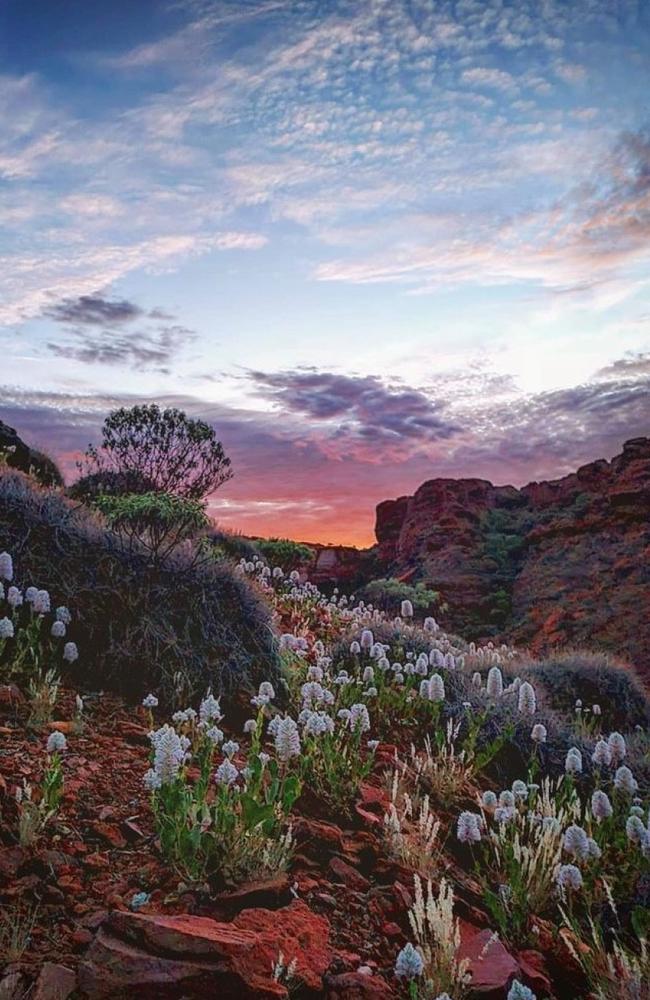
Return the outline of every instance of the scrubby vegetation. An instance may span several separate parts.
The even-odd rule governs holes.
[[[42,489],[20,473],[0,475],[0,546],[14,555],[20,584],[46,589],[57,604],[75,606],[76,612],[71,634],[84,651],[83,661],[68,666],[67,679],[95,690],[107,688],[136,698],[154,686],[168,703],[177,700],[176,691],[201,693],[210,685],[217,691],[249,686],[277,673],[277,659],[268,608],[229,564],[206,556],[198,560],[194,548],[177,547],[163,558],[152,562],[149,551],[107,528],[100,516],[71,503],[58,493]]]
[[[439,603],[439,594],[429,588],[421,582],[412,585],[394,578],[381,578],[370,581],[358,590],[359,598],[381,610],[397,614],[404,601],[409,601],[413,609],[418,613],[425,616],[433,613]]]
[[[284,538],[271,538],[255,540],[255,547],[258,553],[271,565],[281,567],[286,573],[301,566],[308,567],[314,558],[314,550],[307,545]]]
[[[97,867],[124,866],[109,905],[151,917],[181,913],[200,940],[206,915],[220,915],[246,898],[274,898],[271,921],[280,928],[288,910],[273,894],[287,893],[331,931],[337,951],[329,959],[334,980],[351,974],[350,995],[425,1000],[479,996],[484,968],[503,978],[491,983],[491,995],[510,1000],[572,997],[581,1000],[643,999],[650,979],[650,752],[648,699],[630,667],[602,654],[566,651],[540,661],[504,643],[470,642],[445,630],[432,612],[438,594],[394,580],[377,580],[353,600],[337,590],[327,596],[306,579],[304,547],[282,539],[260,543],[206,529],[199,480],[159,480],[152,465],[140,473],[165,489],[88,490],[84,506],[15,472],[0,474],[0,664],[8,692],[4,732],[31,749],[19,779],[14,751],[0,825],[0,901],[14,899],[1,880],[17,844],[27,871],[47,872],[81,840],[82,776],[97,740],[118,739],[115,718],[130,745],[127,790],[94,802],[89,835],[113,844],[110,863],[82,845],[74,875],[76,911],[83,891],[97,896]],[[248,995],[341,997],[308,962],[281,951],[247,983]],[[162,964],[158,954],[146,988],[172,996],[204,996],[207,979]],[[42,902],[70,921],[65,892],[48,893],[38,879],[24,887],[27,906]],[[151,970],[136,934],[117,964],[141,977]],[[85,962],[112,976],[115,968],[105,934]],[[118,758],[98,752],[91,781],[102,788]],[[105,821],[120,807],[133,846]],[[106,703],[101,687],[127,696],[127,704]],[[142,427],[158,426],[156,414],[144,414]],[[81,883],[84,864],[93,888]],[[11,953],[29,954],[29,941]],[[127,426],[120,417],[109,436]]]

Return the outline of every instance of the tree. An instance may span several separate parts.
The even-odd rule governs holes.
[[[232,476],[230,459],[226,456],[213,428],[203,421],[190,418],[183,412],[175,408],[161,409],[156,403],[113,410],[105,420],[102,429],[102,444],[98,447],[90,445],[79,468],[86,476],[114,474],[127,480],[137,479],[147,484],[148,491],[163,493],[191,500],[201,500],[216,490]]]

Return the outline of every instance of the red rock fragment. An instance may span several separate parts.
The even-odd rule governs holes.
[[[76,974],[70,969],[61,965],[48,962],[42,966],[36,982],[33,994],[31,994],[32,1000],[67,1000],[76,989]]]
[[[254,909],[244,911],[230,924],[203,917],[146,915],[115,911],[100,929],[80,968],[80,986],[90,1000],[124,997],[124,989],[142,998],[183,996],[189,998],[217,995],[224,1000],[251,1000],[255,997],[265,1000],[287,996],[286,988],[272,979],[272,969],[281,951],[287,963],[296,960],[296,977],[308,990],[322,990],[322,978],[333,957],[329,944],[329,923],[325,918],[312,912],[299,900],[278,911]]]

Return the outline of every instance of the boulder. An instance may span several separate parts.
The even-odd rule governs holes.
[[[332,958],[329,942],[329,923],[323,916],[315,914],[300,900],[280,910],[249,909],[242,912],[230,923],[219,922],[207,917],[149,915],[114,911],[100,928],[80,967],[79,974],[80,987],[90,1000],[125,997],[126,991],[143,999],[173,997],[197,998],[217,994],[221,1000],[270,1000],[288,995],[285,986],[275,981],[272,975],[273,966],[282,952],[286,964],[296,961],[296,980],[312,991],[322,990],[322,980]]]
[[[482,1000],[501,1000],[506,994],[512,982],[520,973],[519,965],[494,933],[488,929],[478,930],[470,925],[461,922],[461,944],[459,950],[459,960],[468,959],[471,976],[471,995]]]

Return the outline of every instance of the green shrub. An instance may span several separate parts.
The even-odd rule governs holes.
[[[254,542],[259,553],[268,563],[272,567],[279,566],[286,572],[290,571],[303,564],[313,562],[314,552],[309,546],[286,538],[259,539]]]
[[[208,531],[205,537],[205,544],[212,557],[238,561],[244,558],[249,561],[259,554],[254,541],[239,533],[226,531],[220,528],[213,528]]]
[[[632,667],[604,652],[590,652],[583,650],[568,650],[524,665],[523,669],[535,685],[541,685],[545,692],[548,703],[557,710],[573,712],[577,698],[581,700],[586,709],[597,703],[602,710],[602,725],[604,730],[630,731],[637,725],[647,725],[650,720],[650,702]]]
[[[110,528],[124,538],[130,547],[136,542],[143,546],[155,562],[163,559],[180,544],[194,536],[209,523],[205,513],[205,505],[201,502],[163,493],[145,493],[120,496],[99,495],[93,502],[105,517]]]
[[[169,704],[181,679],[187,692],[202,693],[211,685],[216,692],[248,687],[278,675],[278,662],[268,608],[228,563],[196,559],[193,551],[176,550],[154,565],[147,552],[106,529],[89,509],[77,507],[57,492],[40,488],[20,472],[0,474],[0,550],[9,550],[21,572],[21,585],[34,581],[51,592],[53,601],[75,608],[75,636],[85,655],[67,668],[69,677],[85,689],[110,689],[136,699],[153,689]]]
[[[425,614],[431,613],[439,601],[439,593],[430,589],[422,582],[411,585],[394,578],[380,578],[372,581],[363,586],[356,596],[379,609],[392,613],[399,614],[402,601],[407,600],[411,601],[415,613]]]

